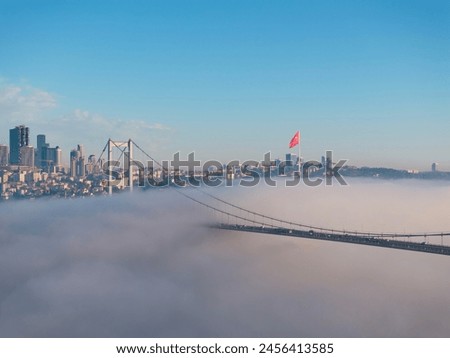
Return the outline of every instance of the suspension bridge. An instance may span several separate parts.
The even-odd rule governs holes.
[[[213,229],[275,235],[316,240],[329,241],[411,251],[450,256],[450,245],[444,244],[444,238],[450,237],[450,232],[397,233],[393,232],[389,233],[342,230],[310,225],[278,218],[248,209],[230,202],[212,194],[200,186],[193,186],[188,189],[184,188],[176,188],[175,191],[181,196],[213,213],[214,221],[207,225]],[[112,188],[115,181],[113,175],[114,171],[109,166],[116,166],[124,158],[124,171],[129,189],[133,190],[134,176],[134,167],[138,168],[140,178],[146,169],[141,162],[134,159],[133,152],[134,148],[138,149],[143,155],[153,163],[158,165],[169,176],[169,169],[153,158],[133,141],[113,141],[109,139],[98,159],[99,163],[106,150],[108,154],[108,162],[106,170],[108,174],[108,193],[112,194]],[[118,160],[113,160],[113,151],[114,147],[121,153]],[[429,239],[440,240],[440,243],[430,243]]]

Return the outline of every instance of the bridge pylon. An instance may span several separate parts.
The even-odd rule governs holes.
[[[131,191],[133,191],[133,167],[134,163],[133,156],[133,142],[130,138],[128,141],[115,141],[111,139],[108,139],[107,147],[108,149],[108,191],[109,195],[112,195],[113,187],[113,177],[111,167],[113,163],[113,151],[114,147],[118,148],[123,154],[125,161],[124,176],[123,180],[128,179],[128,185]]]

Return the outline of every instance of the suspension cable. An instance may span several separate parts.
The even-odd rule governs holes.
[[[207,192],[199,187],[194,186],[194,188],[213,199],[231,207],[242,211],[246,213],[254,215],[254,219],[250,220],[244,217],[245,216],[236,215],[228,211],[218,209],[192,197],[178,190],[176,192],[189,199],[197,203],[213,210],[247,222],[252,222],[258,224],[279,228],[281,225],[274,225],[274,222],[289,225],[291,225],[312,230],[318,230],[324,233],[337,233],[347,235],[360,235],[378,237],[406,238],[417,237],[437,237],[450,236],[450,232],[415,233],[407,233],[403,234],[395,233],[379,233],[373,232],[353,231],[332,229],[284,220],[273,217],[256,212],[231,203]],[[151,156],[133,141],[131,142],[146,156],[159,166],[162,170],[167,172],[168,168],[164,168],[162,164]],[[273,222],[271,224],[265,222],[256,220],[256,217],[262,218]]]

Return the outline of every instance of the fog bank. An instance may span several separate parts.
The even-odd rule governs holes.
[[[367,337],[450,337],[450,288],[447,277],[450,270],[450,257],[312,240],[220,231],[206,228],[203,224],[215,218],[211,213],[170,190],[152,190],[106,198],[3,203],[0,208],[0,337]],[[221,188],[210,191],[223,198],[267,214],[322,226],[344,229],[387,231],[449,231],[450,185],[443,182],[385,181],[353,180],[348,187],[290,188]]]

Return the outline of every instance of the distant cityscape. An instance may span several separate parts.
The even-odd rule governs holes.
[[[48,142],[45,134],[37,134],[36,139],[36,147],[31,146],[30,135],[30,128],[24,125],[19,125],[9,130],[9,145],[0,144],[0,201],[12,199],[27,199],[52,196],[65,198],[104,195],[108,193],[111,178],[107,168],[103,167],[106,162],[92,154],[86,156],[83,145],[79,143],[76,148],[70,151],[68,166],[63,165],[63,152],[59,146],[51,147]],[[303,171],[307,170],[309,175],[316,176],[326,175],[333,164],[329,158],[322,157],[319,165],[308,167],[297,154],[287,153],[284,161],[277,159],[268,163],[263,161],[253,167],[251,173],[246,172],[240,166],[228,167],[224,165],[211,171],[190,173],[172,169],[168,170],[148,168],[137,168],[127,173],[126,162],[123,169],[115,168],[115,179],[121,179],[121,184],[114,187],[115,191],[125,190],[129,185],[129,181],[138,182],[141,187],[150,180],[155,186],[164,181],[162,177],[167,176],[167,182],[171,183],[182,177],[186,178],[191,175],[204,177],[221,175],[233,179],[258,172],[262,175],[292,175],[298,169],[299,161],[303,166]],[[432,163],[430,171],[402,170],[387,168],[381,168],[359,167],[346,165],[339,169],[341,175],[348,177],[365,177],[385,179],[433,179],[450,180],[450,172],[439,171],[438,163]]]
[[[0,144],[0,197],[2,201],[14,198],[34,198],[44,196],[52,196],[67,197],[103,194],[105,183],[102,179],[100,166],[102,162],[97,162],[95,155],[89,155],[86,162],[83,146],[80,144],[70,152],[69,168],[64,167],[62,159],[64,154],[59,146],[52,147],[47,142],[45,134],[37,134],[36,148],[31,145],[30,134],[30,128],[21,124],[9,130],[9,145]]]

